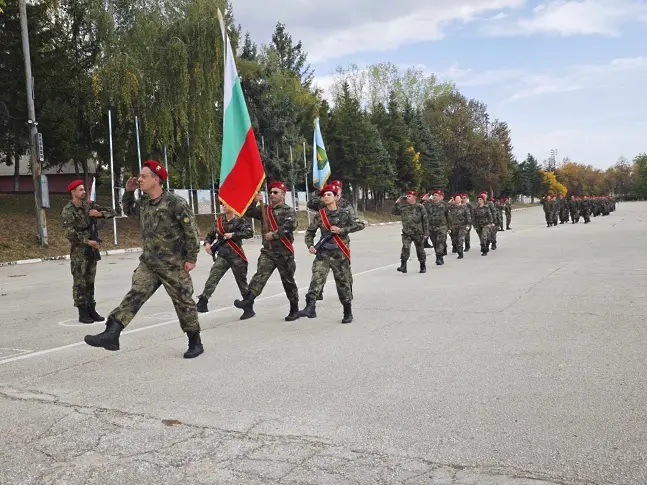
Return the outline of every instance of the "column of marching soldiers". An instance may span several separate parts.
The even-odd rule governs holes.
[[[616,202],[613,197],[605,196],[579,196],[571,195],[570,198],[560,195],[548,194],[540,201],[543,207],[547,227],[553,227],[558,225],[558,219],[560,224],[565,224],[570,221],[573,224],[579,223],[581,217],[586,225],[591,222],[591,214],[595,217],[608,215],[616,210]]]
[[[243,216],[261,221],[263,242],[255,273],[247,283],[248,260],[243,248],[243,240],[252,238],[254,233],[251,223],[224,203],[222,215],[217,215],[213,228],[204,239],[204,251],[214,259],[209,276],[197,302],[193,300],[193,283],[190,272],[195,268],[200,250],[200,232],[193,212],[184,198],[163,190],[168,174],[164,167],[154,160],[147,160],[138,176],[128,179],[122,201],[123,214],[140,219],[142,239],[142,252],[132,278],[131,289],[106,319],[97,313],[94,289],[97,262],[100,258],[97,219],[116,217],[112,209],[88,203],[83,182],[79,179],[66,187],[72,199],[62,210],[62,223],[71,246],[70,253],[74,303],[82,323],[106,322],[104,332],[83,338],[88,345],[114,351],[120,348],[120,334],[160,286],[164,286],[173,303],[181,328],[188,336],[188,348],[183,357],[195,358],[204,352],[198,314],[209,312],[208,303],[222,277],[231,269],[241,295],[233,305],[242,310],[241,321],[255,316],[254,303],[276,269],[289,302],[289,311],[285,321],[316,317],[316,302],[323,299],[323,288],[331,270],[343,311],[342,324],[352,323],[353,283],[349,234],[363,230],[367,224],[358,218],[349,201],[342,196],[342,181],[335,180],[321,189],[318,196],[308,201],[308,208],[316,212],[306,231],[304,240],[309,252],[314,255],[311,280],[303,309],[299,310],[298,288],[294,278],[296,267],[293,242],[297,223],[296,211],[284,202],[288,187],[278,180],[269,184],[269,203],[265,204],[259,192]],[[473,207],[465,194],[457,194],[445,203],[443,191],[436,190],[431,194],[423,194],[419,204],[417,192],[410,191],[396,201],[393,213],[402,218],[402,243],[400,272],[406,273],[411,244],[415,246],[421,273],[427,272],[425,247],[434,247],[437,265],[443,265],[447,250],[447,236],[451,236],[452,250],[461,260],[470,248],[470,232],[473,227],[479,238],[482,257],[497,248],[497,232],[503,231],[504,214],[507,231],[511,229],[511,204],[507,198],[489,200],[486,192],[480,193]],[[590,212],[605,214],[615,209],[615,203],[596,198],[590,203],[586,197],[571,215],[581,213],[587,222]],[[548,225],[557,224],[556,208],[562,203],[547,197],[543,203]],[[137,201],[135,190],[143,192]],[[321,238],[314,242],[318,230]]]

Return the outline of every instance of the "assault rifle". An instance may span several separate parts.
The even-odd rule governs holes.
[[[216,260],[216,255],[219,250],[222,246],[226,244],[227,240],[223,238],[224,239],[221,239],[211,246],[212,256],[213,261],[215,262]]]
[[[103,241],[101,240],[98,232],[97,217],[89,217],[90,223],[90,235],[89,240],[95,241],[100,244]],[[92,256],[95,261],[101,260],[100,252],[98,248],[94,248],[88,245],[89,252],[88,256]]]
[[[317,252],[318,252],[321,247],[328,242],[333,239],[334,233],[330,232],[329,234],[323,237],[316,243],[314,247]]]

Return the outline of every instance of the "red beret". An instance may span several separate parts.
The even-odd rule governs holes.
[[[440,190],[436,189],[431,193],[436,194],[442,194],[442,192]]]
[[[341,181],[338,180],[334,180],[329,184],[335,186],[342,188],[343,184]]]
[[[506,197],[502,200],[504,201],[508,201],[509,199],[510,198]]]
[[[487,196],[487,192],[481,192],[479,195],[479,197],[482,197]]]
[[[279,181],[275,181],[275,182],[270,183],[268,187],[269,190],[276,188],[277,188],[283,191],[283,192],[287,192],[287,187],[283,182]]]
[[[168,172],[164,167],[154,160],[148,160],[143,163],[143,166],[147,167],[156,175],[162,180],[166,180],[168,177]]]
[[[411,195],[416,197],[418,196],[418,192],[414,191],[407,191],[406,194],[407,196]]]
[[[72,182],[67,186],[67,191],[69,192],[73,190],[79,186],[84,184],[85,183],[81,180],[77,180]]]
[[[331,192],[335,195],[339,194],[338,193],[338,186],[332,185],[334,184],[330,184],[325,186],[320,190],[320,196],[322,196],[327,192]]]

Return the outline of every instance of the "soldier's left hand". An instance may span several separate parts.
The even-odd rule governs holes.
[[[225,238],[223,239],[231,239],[233,237],[233,233],[225,233],[223,237]]]
[[[89,216],[92,217],[102,217],[103,215],[103,213],[94,209],[91,209],[89,212]]]
[[[266,240],[270,241],[273,240],[273,233],[271,232],[269,232],[265,234],[265,236]]]
[[[186,261],[184,265],[184,270],[188,272],[192,271],[196,266],[196,265],[197,264]]]
[[[340,234],[341,233],[341,229],[339,227],[335,226],[331,226],[330,231],[336,234]]]

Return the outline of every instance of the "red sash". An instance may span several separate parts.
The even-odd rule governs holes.
[[[230,246],[246,263],[247,259],[245,254],[241,247],[236,244],[232,239],[227,239],[226,244]],[[217,228],[220,235],[224,237],[225,232],[223,223],[222,216],[217,216]]]
[[[333,239],[337,245],[347,258],[350,263],[350,251],[338,234],[333,234]],[[331,224],[327,217],[326,211],[325,207],[319,210],[319,212],[323,223],[326,229],[330,230]]]
[[[271,205],[267,205],[267,212],[268,218],[272,231],[275,232],[278,230],[278,225],[273,215],[272,209]],[[294,248],[291,242],[285,237],[281,237],[280,239],[283,244],[290,250],[290,252],[294,254]]]

